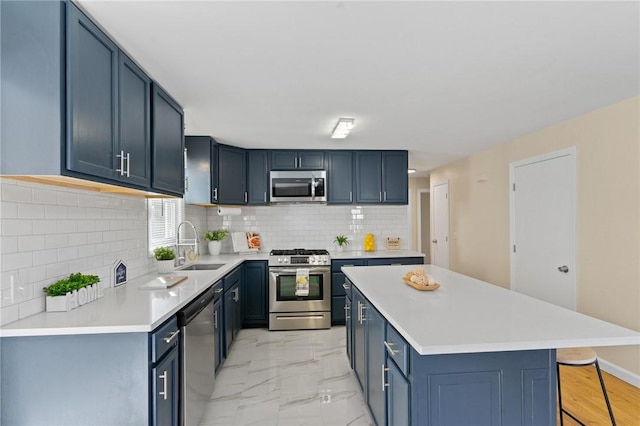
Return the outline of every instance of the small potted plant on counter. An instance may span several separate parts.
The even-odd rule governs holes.
[[[75,273],[66,278],[59,280],[47,287],[43,289],[46,294],[46,311],[50,312],[61,311],[68,311],[90,302],[102,296],[102,292],[98,284],[100,280],[98,276],[94,275],[86,275],[79,273]]]
[[[159,247],[154,250],[154,256],[156,260],[158,273],[164,274],[172,272],[174,268],[174,264],[175,254],[173,248],[165,246]]]
[[[208,242],[208,248],[211,255],[219,255],[221,251],[221,243],[224,238],[229,234],[229,231],[225,229],[217,229],[219,230],[206,231],[205,238]]]
[[[347,236],[341,235],[337,235],[334,241],[337,245],[337,249],[338,253],[343,251],[345,246],[349,244],[350,244],[350,242]]]

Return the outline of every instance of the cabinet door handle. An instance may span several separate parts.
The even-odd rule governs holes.
[[[365,311],[364,313],[364,311],[368,308],[363,304],[361,304],[361,324],[366,321]]]
[[[160,377],[158,378],[163,380],[163,389],[159,394],[159,395],[164,397],[164,401],[168,399],[168,392],[167,388],[168,378],[168,374],[167,370],[164,370],[162,375],[158,376]]]
[[[382,192],[379,192],[379,201],[382,202]]]
[[[236,302],[240,301],[239,300],[239,289],[234,289],[236,290],[233,290],[234,295],[233,300]]]
[[[346,292],[347,291],[348,291],[350,287],[345,283],[343,283],[342,286]]]
[[[385,203],[387,200],[387,193],[388,192],[384,191],[384,195],[383,199]]]
[[[399,353],[399,350],[396,350],[391,347],[395,345],[393,343],[389,343],[386,341],[383,342],[383,343],[390,355],[394,356]]]
[[[166,342],[165,343],[169,344],[180,334],[180,330],[178,329],[169,334],[165,337],[162,339]]]
[[[218,188],[216,188],[218,187],[214,188],[213,193],[213,197],[214,201],[217,201],[218,197]]]
[[[294,168],[298,168],[298,158],[296,158],[298,157],[294,158]]]
[[[217,321],[218,315],[218,311],[216,311],[218,310],[214,311],[214,322],[213,324],[215,329],[219,328],[218,327],[218,319]]]
[[[188,176],[186,177],[185,178],[185,192],[188,192],[189,190],[189,180]]]
[[[264,201],[266,204],[267,200],[267,193],[265,190],[264,195]]]
[[[127,153],[126,156],[126,176],[129,177],[130,177],[130,153]]]
[[[120,164],[119,168],[116,169],[116,172],[120,172],[120,176],[124,176],[125,173],[124,166],[125,157],[124,152],[122,149],[119,154],[115,157],[120,159]]]
[[[386,369],[384,364],[382,364],[381,369],[381,373],[382,391],[385,392],[387,386],[388,388],[389,384],[385,382],[385,372],[389,370],[387,367]]]
[[[217,288],[219,289],[215,289],[214,292],[215,294],[219,294],[223,292],[224,289],[222,288]]]
[[[246,190],[244,193],[244,202],[247,203],[248,197],[248,193]]]
[[[350,191],[349,196],[350,203],[353,202],[352,193],[352,191]]]
[[[344,306],[345,316],[345,320],[349,320],[350,319],[349,310],[350,312],[350,307],[346,305]]]

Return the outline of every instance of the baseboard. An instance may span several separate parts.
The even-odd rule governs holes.
[[[599,357],[598,359],[601,369],[614,376],[636,387],[636,388],[640,388],[640,375],[631,372]]]

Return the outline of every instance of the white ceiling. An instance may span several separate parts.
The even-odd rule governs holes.
[[[210,135],[220,142],[247,148],[409,149],[411,166],[424,174],[434,167],[640,93],[640,2],[594,2],[510,2],[284,1],[80,1],[81,7],[94,17],[128,53],[184,107],[187,135]],[[356,126],[347,140],[330,140],[329,134],[339,117],[355,117]]]

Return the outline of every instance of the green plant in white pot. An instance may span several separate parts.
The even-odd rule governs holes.
[[[204,237],[208,241],[208,245],[209,251],[211,255],[219,255],[221,251],[221,247],[222,241],[229,233],[229,231],[225,229],[217,229],[219,230],[206,231]]]
[[[171,273],[174,268],[174,264],[175,254],[173,248],[164,246],[163,247],[159,247],[154,250],[154,258],[156,259],[157,269],[158,273],[162,274]]]
[[[347,236],[341,235],[337,235],[334,241],[337,245],[337,251],[342,252],[346,246],[350,244],[349,238]]]

